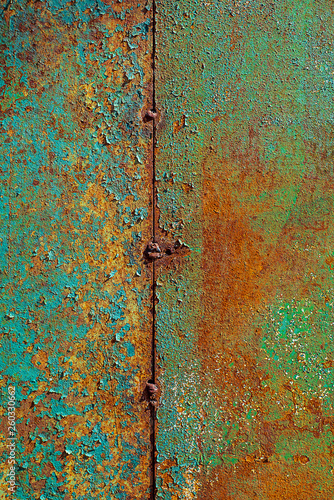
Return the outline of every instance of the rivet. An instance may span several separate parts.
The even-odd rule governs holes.
[[[146,387],[148,392],[149,393],[151,397],[152,396],[158,392],[158,388],[156,384],[153,383],[153,381],[149,381],[146,383]]]
[[[144,116],[143,120],[144,122],[148,122],[153,120],[157,118],[157,113],[155,111],[151,110],[147,110]]]
[[[144,255],[145,255],[147,259],[152,260],[160,259],[163,256],[160,248],[158,244],[154,242],[149,242],[145,250]]]

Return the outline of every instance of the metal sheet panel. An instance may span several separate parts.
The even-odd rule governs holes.
[[[331,3],[327,2],[241,2],[185,0],[174,2],[158,0],[152,5],[127,1],[67,2],[25,2],[6,2],[1,15],[2,65],[1,85],[2,273],[1,287],[2,485],[3,498],[11,498],[9,467],[14,452],[16,499],[107,498],[218,499],[330,499],[332,495],[333,288],[332,47]],[[153,319],[161,393],[156,434],[150,418],[155,412],[142,397],[145,383],[155,371],[151,341]],[[155,264],[144,262],[143,251],[155,232],[163,256]],[[151,122],[142,119],[157,98],[158,118]],[[156,441],[156,479],[149,461]],[[17,426],[7,426],[14,412]],[[152,129],[156,138],[152,162]],[[15,412],[7,410],[15,399]]]
[[[183,258],[171,258],[160,268],[157,285],[157,349],[162,396],[158,413],[157,454],[157,498],[168,500],[184,499],[223,500],[331,499],[333,495],[333,222],[333,5],[327,1],[243,1],[157,0],[157,101],[163,115],[158,126],[156,160],[160,233],[161,240],[182,240],[190,249]]]
[[[1,13],[1,192],[1,357],[2,425],[1,498],[32,499],[147,499],[150,486],[150,434],[148,404],[140,399],[151,369],[151,275],[141,255],[151,234],[151,175],[150,171],[151,125],[142,123],[142,112],[148,104],[151,90],[150,5],[133,1],[19,1],[7,2]],[[16,429],[8,429],[8,401],[15,390]],[[12,447],[14,451],[15,486],[10,492],[10,463]]]

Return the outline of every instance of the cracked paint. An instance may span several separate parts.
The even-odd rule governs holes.
[[[151,235],[151,175],[150,171],[151,125],[142,123],[142,111],[151,97],[150,4],[131,1],[20,1],[11,1],[1,18],[1,179],[3,188],[1,198],[1,333],[2,441],[1,484],[2,498],[32,499],[148,499],[150,484],[150,432],[149,413],[141,397],[151,370],[151,274],[141,255]],[[16,481],[15,496],[7,490],[8,456],[5,406],[8,385],[16,386]]]

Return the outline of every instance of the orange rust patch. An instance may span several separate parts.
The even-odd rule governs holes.
[[[237,464],[233,469],[233,473],[229,467],[216,468],[210,473],[209,477],[204,480],[202,489],[196,500],[257,500],[260,498],[267,500],[313,500],[317,498],[331,498],[331,493],[330,489],[324,485],[321,491],[315,486],[322,476],[321,472],[310,475],[307,467],[303,467],[300,462],[291,464],[288,469],[281,463],[273,463],[254,462],[250,463]],[[261,497],[258,496],[261,491]]]
[[[294,462],[299,463],[303,465],[305,465],[311,460],[305,455],[295,455],[294,458]]]
[[[245,313],[249,308],[258,306],[262,298],[262,294],[259,284],[259,276],[266,263],[260,252],[261,236],[251,230],[243,213],[238,212],[232,204],[230,188],[224,177],[224,173],[216,175],[205,169],[204,176],[203,210],[204,224],[203,253],[202,266],[205,277],[205,284],[203,292],[203,300],[206,309],[205,330],[212,331],[210,324],[218,324],[228,327],[229,335],[240,335],[239,331],[245,320]]]
[[[181,119],[174,122],[173,125],[173,133],[176,134],[183,128],[185,127],[185,123],[186,119],[185,115],[182,115]]]

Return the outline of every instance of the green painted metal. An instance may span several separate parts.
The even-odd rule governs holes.
[[[147,499],[150,493],[150,414],[141,396],[151,372],[151,274],[141,255],[151,234],[151,175],[148,166],[151,148],[151,124],[143,124],[142,113],[150,99],[151,62],[150,5],[135,2],[41,1],[9,1],[1,13],[1,206],[1,401],[1,498],[21,500],[118,499]],[[16,416],[16,427],[8,430],[8,417]]]
[[[180,239],[190,247],[188,255],[161,268],[158,278],[157,345],[162,394],[158,415],[157,446],[157,499],[243,500],[333,499],[333,321],[333,235],[334,223],[333,200],[333,4],[328,1],[243,1],[157,0],[157,102],[163,116],[158,126],[156,163],[158,188],[159,224],[170,240]]]
[[[152,4],[130,0],[54,1],[13,0],[3,5],[1,16],[1,276],[0,339],[1,349],[1,498],[50,500],[54,499],[273,500],[331,500],[333,496],[333,259],[333,47],[332,4],[327,0],[297,1],[157,0]],[[155,434],[145,384],[152,375],[152,323],[153,319],[160,393]],[[154,232],[163,254],[159,260],[145,259],[145,249]],[[144,119],[156,97],[158,119]],[[152,214],[153,186],[157,191],[156,207]],[[154,440],[156,444],[156,466],[151,462]]]

